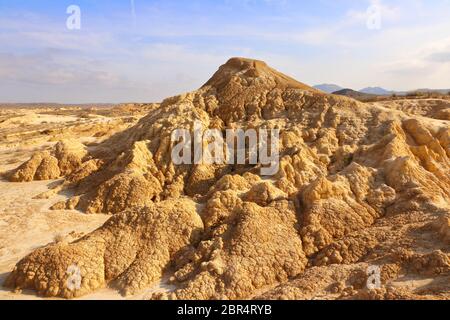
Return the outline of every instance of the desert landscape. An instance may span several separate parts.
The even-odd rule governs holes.
[[[124,299],[217,300],[253,299],[262,300],[389,300],[412,299],[449,300],[450,296],[450,101],[447,95],[390,97],[360,101],[353,97],[325,93],[283,74],[262,61],[244,58],[230,58],[200,89],[165,99],[161,103],[84,106],[34,105],[3,105],[0,109],[0,299]],[[172,132],[180,128],[192,131],[195,122],[201,122],[203,129],[279,129],[279,172],[269,177],[261,175],[261,164],[174,164],[170,153],[173,147]]]

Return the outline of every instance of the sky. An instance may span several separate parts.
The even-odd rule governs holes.
[[[0,102],[118,103],[123,102],[157,102],[167,97],[197,89],[208,80],[217,69],[231,57],[240,56],[264,60],[271,66],[307,84],[333,83],[358,90],[370,86],[381,86],[391,90],[410,90],[420,88],[450,88],[450,0],[191,0],[57,0],[0,0]],[[67,9],[73,4],[81,10],[79,15]],[[80,21],[79,29],[73,22]]]

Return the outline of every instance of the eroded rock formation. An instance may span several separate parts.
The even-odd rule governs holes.
[[[67,182],[61,187],[75,190],[75,196],[65,202],[56,204],[54,208],[77,208],[87,213],[109,213],[114,215],[102,228],[71,244],[63,243],[39,249],[19,262],[7,280],[7,285],[14,288],[33,288],[46,296],[76,297],[111,283],[126,293],[134,293],[162,277],[163,271],[172,274],[171,281],[178,289],[152,298],[193,299],[239,299],[255,297],[299,299],[331,295],[337,298],[392,298],[449,297],[450,137],[449,122],[429,108],[424,112],[409,113],[383,105],[361,103],[348,98],[323,94],[268,67],[264,62],[233,57],[199,90],[167,99],[134,126],[113,136],[88,152],[81,145],[61,143],[56,146],[53,153],[38,153],[11,175],[12,181],[27,181],[65,176]],[[260,165],[174,165],[171,159],[171,132],[176,129],[192,129],[195,121],[200,121],[205,129],[252,128],[280,128],[280,171],[269,180],[259,176]],[[402,276],[435,278],[435,284],[427,290],[417,291],[390,286]],[[382,287],[377,291],[366,291],[367,269],[370,265],[382,266]],[[80,289],[70,291],[66,286],[67,268],[73,264],[80,266],[83,276]],[[436,112],[447,112],[440,107]]]

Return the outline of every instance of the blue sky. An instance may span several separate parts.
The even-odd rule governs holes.
[[[308,84],[333,83],[358,89],[368,86],[382,86],[389,89],[402,90],[427,87],[436,88],[450,88],[450,0],[220,0],[174,1],[126,0],[57,0],[0,0],[0,102],[105,102],[158,101],[168,96],[196,89],[204,83],[220,65],[233,56],[243,56],[265,60],[268,64]],[[74,4],[81,8],[81,30],[70,30],[66,28],[67,7]],[[367,21],[374,4],[380,13],[380,29],[367,28]]]

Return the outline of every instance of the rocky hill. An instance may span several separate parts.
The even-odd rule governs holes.
[[[21,260],[6,280],[6,286],[13,288],[30,288],[45,296],[77,297],[110,285],[129,295],[144,289],[168,273],[175,290],[151,297],[157,299],[245,299],[249,298],[288,299],[327,297],[346,299],[450,298],[450,122],[433,117],[433,109],[423,114],[409,114],[387,105],[365,104],[349,98],[325,94],[270,68],[264,62],[234,57],[221,67],[205,85],[196,91],[166,99],[133,127],[116,134],[97,146],[88,148],[77,141],[62,141],[50,152],[37,154],[10,175],[12,181],[26,181],[64,177],[66,183],[41,196],[49,197],[53,193],[71,190],[75,195],[65,202],[55,203],[55,208],[77,208],[86,213],[108,213],[112,216],[103,227],[71,243],[63,242],[40,248]],[[280,171],[269,179],[260,176],[260,165],[174,165],[171,159],[171,132],[181,128],[192,130],[195,121],[200,121],[205,129],[252,128],[276,128],[280,130]],[[372,265],[381,268],[381,285],[370,291],[367,286],[368,271]],[[80,267],[81,279],[79,288],[67,286],[69,266]],[[428,286],[411,286],[407,279],[428,282]]]

